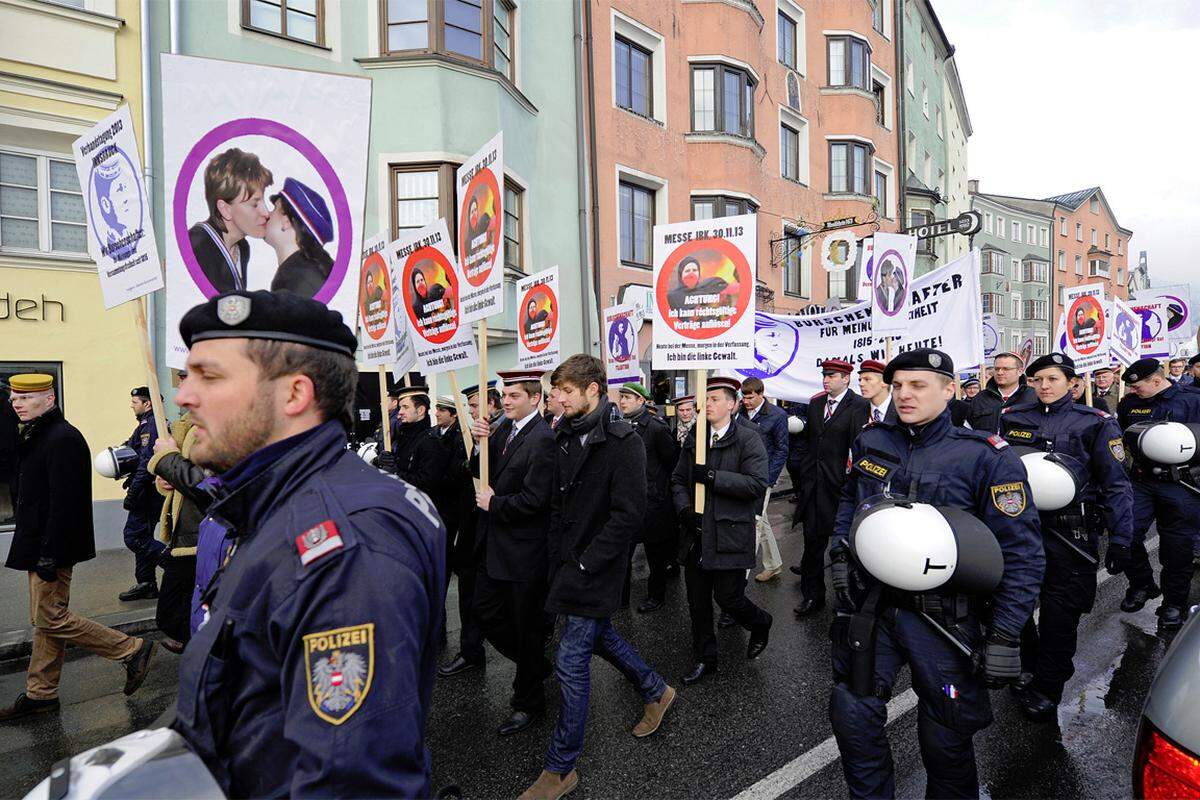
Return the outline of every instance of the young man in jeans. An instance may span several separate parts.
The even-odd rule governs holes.
[[[606,379],[602,361],[582,353],[565,360],[550,376],[563,407],[563,419],[556,429],[548,547],[551,582],[546,608],[565,620],[555,666],[562,694],[560,711],[540,776],[521,796],[521,800],[556,800],[576,788],[579,778],[575,766],[583,746],[589,698],[591,657],[594,653],[613,665],[636,687],[645,705],[643,716],[631,733],[640,738],[656,732],[676,693],[613,628],[610,617],[619,607],[630,541],[642,524],[646,502],[645,451],[641,440],[627,422],[615,418],[605,393]]]

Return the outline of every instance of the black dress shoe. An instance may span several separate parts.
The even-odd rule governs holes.
[[[660,609],[663,605],[663,601],[655,598],[648,598],[636,608],[638,613],[649,613]]]
[[[751,631],[748,644],[746,656],[747,660],[752,660],[758,657],[765,649],[768,643],[770,629],[773,621],[768,614],[768,619],[765,625],[757,627]]]
[[[1159,597],[1161,594],[1161,589],[1156,585],[1152,585],[1148,587],[1129,587],[1126,592],[1124,598],[1120,604],[1120,607],[1123,612],[1132,613],[1139,611],[1144,607],[1149,600]]]
[[[60,704],[58,698],[42,699],[31,698],[22,692],[16,698],[12,705],[0,710],[0,721],[9,721],[33,715],[51,712],[59,710]]]
[[[789,571],[793,574],[797,576],[803,576],[803,572],[799,566],[790,566]]]
[[[1016,682],[1011,687],[1016,691],[1024,690],[1029,687],[1032,683],[1034,676],[1032,672],[1022,671]]]
[[[1186,614],[1183,609],[1173,606],[1164,606],[1159,607],[1157,614],[1159,618],[1158,626],[1160,630],[1171,631],[1179,629],[1186,619]]]
[[[127,674],[124,689],[124,694],[129,697],[142,685],[148,673],[149,664],[155,650],[156,643],[148,639],[143,639],[141,647],[124,662]]]
[[[723,629],[733,626],[736,622],[732,616],[725,612],[722,612],[717,621],[717,627]]]
[[[683,684],[689,686],[697,684],[707,675],[715,674],[717,671],[716,663],[698,662],[691,673],[682,679]]]
[[[156,585],[152,582],[146,582],[137,584],[118,595],[119,600],[124,602],[146,599],[156,599],[158,596],[158,591]]]
[[[1030,721],[1043,723],[1053,721],[1057,718],[1057,710],[1058,704],[1031,688],[1023,689],[1018,695],[1017,700],[1018,707],[1023,716]]]
[[[508,736],[519,732],[529,727],[534,721],[534,715],[528,712],[516,710],[510,716],[507,720],[498,727],[497,733],[502,736]]]
[[[823,597],[818,599],[804,598],[794,609],[795,615],[799,617],[808,616],[824,609],[825,605],[825,601]]]
[[[467,672],[476,669],[480,669],[485,666],[484,662],[469,661],[463,657],[460,652],[452,661],[438,667],[438,674],[444,677],[452,676]]]

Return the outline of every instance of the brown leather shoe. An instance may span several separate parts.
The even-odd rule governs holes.
[[[571,792],[578,786],[579,780],[577,771],[573,769],[568,774],[562,775],[543,770],[536,781],[521,794],[518,800],[558,800]]]
[[[139,648],[133,655],[126,659],[124,663],[127,675],[124,690],[126,696],[132,695],[143,683],[148,673],[149,664],[155,649],[155,642],[144,638]]]
[[[643,716],[634,728],[632,732],[635,737],[642,738],[650,735],[656,732],[660,726],[664,716],[676,697],[676,691],[668,685],[659,700],[645,705]]]
[[[59,710],[60,703],[58,698],[40,699],[31,698],[22,692],[16,698],[12,705],[0,710],[0,721],[9,721],[33,715],[51,712]]]

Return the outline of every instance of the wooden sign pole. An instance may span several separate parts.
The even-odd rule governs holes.
[[[465,453],[469,461],[473,448],[473,442],[467,420],[469,415],[468,411],[463,402],[456,373],[452,371],[448,374],[460,432],[463,440]],[[474,481],[477,491],[480,485],[479,479],[475,477]],[[487,447],[481,447],[481,454]]]
[[[489,421],[487,406],[489,395],[487,384],[488,368],[488,335],[486,318],[479,321],[478,333],[479,339],[478,345],[479,355],[479,399],[478,404],[479,414],[478,418],[486,422]],[[480,487],[486,489],[489,485],[489,448],[487,442],[481,442],[479,456],[480,472]]]
[[[1092,373],[1089,372],[1084,374],[1085,388],[1085,404],[1091,407],[1093,400],[1092,377]]]
[[[381,414],[381,427],[383,438],[384,452],[391,452],[392,448],[392,442],[388,404],[387,375],[387,368],[383,365],[378,365],[379,383],[379,395]]]
[[[134,300],[135,316],[135,322],[137,329],[137,336],[147,371],[147,378],[156,430],[158,438],[165,438],[169,435],[156,367],[151,349],[145,305],[146,297]]]
[[[696,385],[695,404],[696,408],[695,433],[695,461],[697,465],[706,464],[708,446],[706,412],[707,370],[694,370],[694,381]],[[695,498],[694,509],[696,514],[703,515],[706,497],[705,492],[706,486],[701,482],[697,481],[695,485]]]
[[[1120,379],[1116,380],[1118,387],[1118,402],[1123,398],[1125,385],[1124,381]]]

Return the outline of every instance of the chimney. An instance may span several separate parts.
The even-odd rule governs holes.
[[[968,179],[968,193],[972,195],[979,193],[979,179]]]

